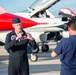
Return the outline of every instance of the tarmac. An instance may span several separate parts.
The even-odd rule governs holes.
[[[54,58],[51,57],[50,54],[53,49],[54,51],[55,46],[56,48],[56,43],[55,42],[51,42],[49,45],[50,49],[48,52],[42,52],[36,53],[38,57],[38,60],[36,62],[32,62],[29,58],[30,58],[30,54],[28,54],[29,65],[30,71],[30,75],[60,75],[60,63],[61,65],[60,61],[59,57],[60,58],[59,56]],[[8,62],[9,62],[8,58],[9,54],[7,52],[4,48],[4,46],[0,46],[0,75],[8,75]]]

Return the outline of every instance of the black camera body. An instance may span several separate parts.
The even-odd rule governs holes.
[[[67,17],[62,17],[62,21],[66,21],[66,23],[64,23],[64,28],[62,28],[66,31],[68,31],[68,27],[67,22],[68,24],[69,18]]]
[[[66,22],[64,25],[64,30],[67,31],[68,31],[68,24]]]

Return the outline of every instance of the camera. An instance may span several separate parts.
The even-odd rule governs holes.
[[[66,31],[68,31],[68,26],[69,18],[67,17],[62,17],[62,21],[66,21],[66,23],[64,23],[64,28],[62,28]]]
[[[67,31],[68,31],[68,23],[65,23],[64,26],[64,30]]]

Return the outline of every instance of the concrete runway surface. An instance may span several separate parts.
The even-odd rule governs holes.
[[[50,42],[49,44],[50,50],[47,52],[40,53],[42,52],[37,53],[38,57],[38,59],[36,62],[32,62],[29,58],[30,56],[30,54],[28,54],[29,66],[30,64],[29,68],[30,66],[30,75],[59,75],[60,73],[60,63],[61,65],[59,58],[59,56],[55,58],[51,58],[50,55],[51,51],[54,50],[55,46],[56,48],[56,43],[54,42]],[[9,55],[5,49],[4,50],[4,46],[0,46],[0,75],[8,75],[8,55]]]

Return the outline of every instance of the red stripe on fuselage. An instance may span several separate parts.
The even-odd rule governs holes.
[[[2,13],[4,14],[0,14],[0,31],[12,30],[13,29],[12,24],[12,18],[15,17],[19,17],[22,23],[22,27],[25,28],[37,25],[38,23],[34,21],[30,20],[26,18],[24,18],[20,16],[15,15],[7,13]]]

